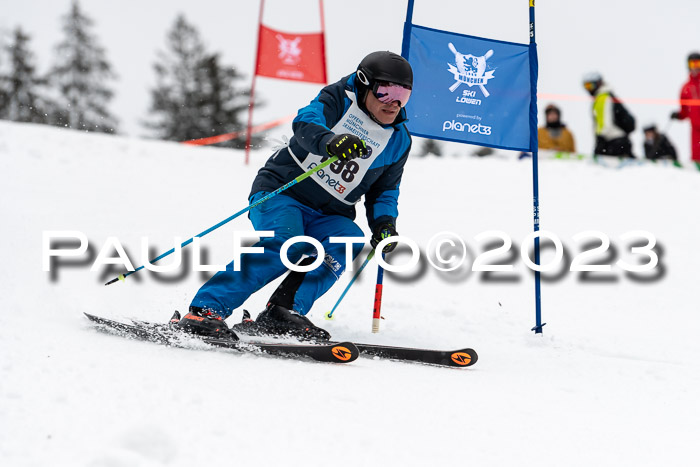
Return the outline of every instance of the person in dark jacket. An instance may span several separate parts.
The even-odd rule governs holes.
[[[645,137],[644,144],[645,155],[646,159],[655,161],[657,160],[666,159],[674,161],[677,161],[677,155],[674,147],[665,135],[659,132],[655,124],[649,123],[643,127]]]
[[[386,238],[397,235],[396,227],[399,186],[411,146],[411,137],[405,125],[406,115],[404,108],[411,94],[413,75],[410,64],[398,54],[382,51],[368,54],[353,73],[324,88],[310,104],[300,110],[293,123],[294,134],[286,147],[275,152],[259,171],[253,183],[249,199],[253,203],[333,156],[338,156],[338,160],[251,210],[249,216],[256,231],[274,231],[274,236],[262,238],[254,247],[264,248],[263,253],[247,253],[215,275],[199,289],[190,306],[190,311],[181,321],[181,325],[193,329],[214,329],[252,294],[288,271],[282,260],[282,254],[294,265],[311,267],[311,263],[319,265],[306,272],[292,271],[273,295],[265,310],[258,315],[256,322],[268,332],[326,339],[330,337],[326,331],[315,326],[306,316],[315,301],[331,287],[345,270],[347,261],[356,258],[364,246],[363,231],[355,222],[355,205],[363,197],[373,247]],[[320,243],[324,250],[321,255],[313,245],[303,241],[293,244],[285,253],[281,248],[286,241],[299,236],[311,237]],[[355,238],[352,244],[338,243],[337,238]],[[386,244],[383,250],[386,254],[396,246],[396,242]],[[346,253],[346,247],[352,250],[351,259]]]

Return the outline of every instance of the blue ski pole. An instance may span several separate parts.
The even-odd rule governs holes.
[[[297,177],[293,180],[284,185],[229,217],[215,225],[196,235],[183,242],[180,246],[181,249],[193,242],[194,238],[200,238],[208,234],[236,218],[268,200],[285,190],[302,181],[321,169],[335,162],[339,157],[334,156]],[[120,275],[104,284],[109,285],[120,280],[124,281],[125,278],[143,269],[146,266],[142,265],[134,270]],[[167,256],[175,252],[175,247],[163,253],[149,262],[154,263]]]
[[[328,321],[329,320],[333,319],[333,314],[339,305],[350,288],[363,270],[375,254],[375,250],[372,249],[366,258],[345,289],[331,311],[326,314],[325,317]]]

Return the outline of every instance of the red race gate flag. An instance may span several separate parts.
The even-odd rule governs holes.
[[[325,61],[325,49],[323,11],[323,0],[319,0],[319,5],[321,24],[321,31],[317,33],[305,33],[297,34],[281,32],[264,26],[262,22],[264,7],[264,0],[260,0],[260,5],[258,39],[255,68],[250,94],[246,143],[245,165],[248,165],[250,149],[252,120],[254,103],[256,77],[261,76],[282,79],[327,84],[327,79]]]
[[[256,67],[256,75],[274,78],[326,84],[325,50],[323,32],[315,33],[285,33],[272,29],[260,24],[257,62]]]

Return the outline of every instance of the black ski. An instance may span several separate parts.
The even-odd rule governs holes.
[[[403,347],[388,346],[369,344],[355,344],[363,355],[368,355],[395,360],[416,362],[436,365],[456,367],[467,367],[476,363],[478,359],[477,352],[470,348],[449,351]]]
[[[187,339],[195,339],[211,346],[243,352],[263,353],[278,356],[308,357],[317,361],[339,363],[347,363],[356,360],[360,354],[358,349],[352,342],[337,342],[320,344],[299,344],[248,342],[227,338],[200,336],[196,336],[174,329],[168,324],[159,324],[144,322],[135,322],[128,324],[85,313],[89,320],[119,335],[162,344],[184,347]]]
[[[369,344],[361,344],[355,343],[361,354],[396,360],[454,367],[466,367],[476,364],[478,356],[475,350],[468,348],[448,351],[444,350],[422,349],[418,348],[389,346]],[[250,315],[246,312],[243,317],[243,321],[232,326],[232,330],[241,335],[261,337],[280,337],[266,331],[266,329],[250,319]]]

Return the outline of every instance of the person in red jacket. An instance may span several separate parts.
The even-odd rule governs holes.
[[[691,145],[692,159],[700,171],[700,85],[700,53],[694,52],[688,56],[689,79],[682,88],[680,97],[681,101],[681,109],[672,113],[671,118],[680,120],[688,118],[691,124]],[[696,101],[689,104],[688,100]]]

